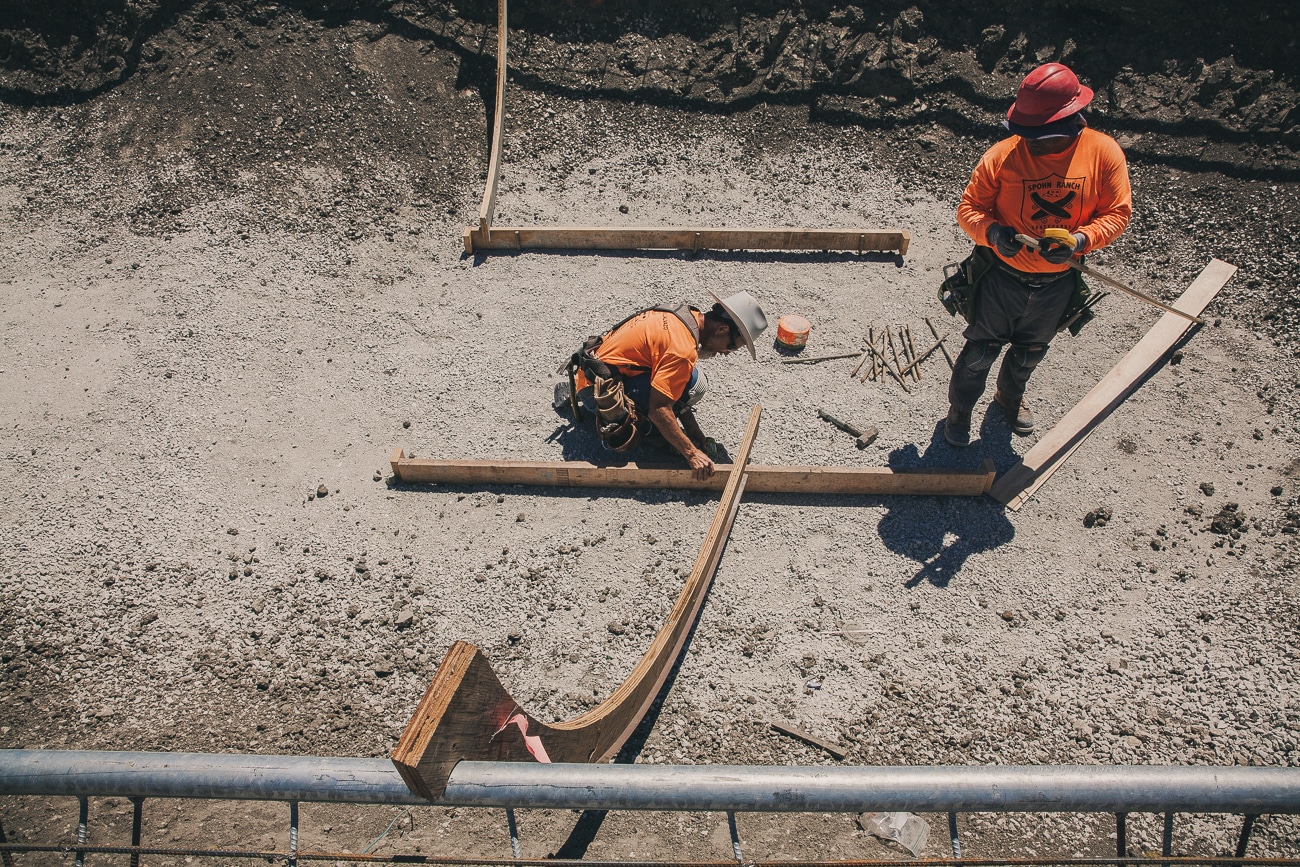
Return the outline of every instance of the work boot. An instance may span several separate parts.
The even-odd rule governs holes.
[[[1013,432],[1023,436],[1032,433],[1035,428],[1035,418],[1033,412],[1022,397],[1015,406],[999,391],[995,393],[994,400],[1004,411],[1008,422]]]
[[[955,406],[951,406],[944,424],[944,435],[947,442],[955,447],[967,447],[970,442],[970,431],[971,413],[959,410]]]

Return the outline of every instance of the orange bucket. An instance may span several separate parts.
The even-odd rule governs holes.
[[[811,327],[810,322],[801,316],[792,314],[781,317],[778,324],[776,341],[781,347],[792,350],[800,350],[806,345]]]

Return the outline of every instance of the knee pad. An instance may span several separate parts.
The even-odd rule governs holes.
[[[989,340],[975,340],[967,343],[961,354],[964,359],[964,363],[967,368],[974,371],[985,371],[989,369],[1000,353],[1002,348],[1002,343]]]
[[[1048,348],[1048,344],[1032,344],[1030,345],[1013,345],[1009,353],[1012,363],[1019,368],[1033,370],[1045,355]]]

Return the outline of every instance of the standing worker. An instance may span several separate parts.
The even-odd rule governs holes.
[[[603,446],[620,453],[634,448],[651,425],[687,460],[696,479],[707,480],[715,472],[709,443],[694,416],[693,407],[705,393],[706,379],[696,365],[699,359],[728,354],[744,345],[756,360],[755,340],[767,327],[766,315],[751,294],[742,290],[724,299],[711,292],[716,302],[707,312],[685,304],[678,307],[655,307],[633,314],[600,336],[589,337],[562,369],[569,373],[569,382],[556,384],[556,406],[568,399],[576,414],[580,414],[577,393],[590,385],[597,415],[597,429]]]
[[[998,375],[994,399],[1004,410],[1012,431],[1023,436],[1032,432],[1036,421],[1024,397],[1027,382],[1058,329],[1077,308],[1086,290],[1066,261],[1111,243],[1125,231],[1131,216],[1131,189],[1124,153],[1112,138],[1089,127],[1082,111],[1094,95],[1069,68],[1059,63],[1046,63],[1026,76],[1003,125],[1013,135],[989,148],[976,166],[956,212],[960,226],[978,245],[967,265],[972,275],[965,346],[956,360],[949,388],[950,407],[944,426],[945,439],[954,446],[969,445],[971,413],[984,391],[989,370],[1005,345],[1009,346]],[[1037,252],[1016,240],[1017,233],[1040,240]]]

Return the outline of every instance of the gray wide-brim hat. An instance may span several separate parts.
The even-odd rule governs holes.
[[[732,321],[736,324],[741,336],[753,359],[756,359],[755,339],[769,326],[764,312],[755,299],[747,292],[742,290],[723,299],[711,290],[710,294],[726,312]]]

